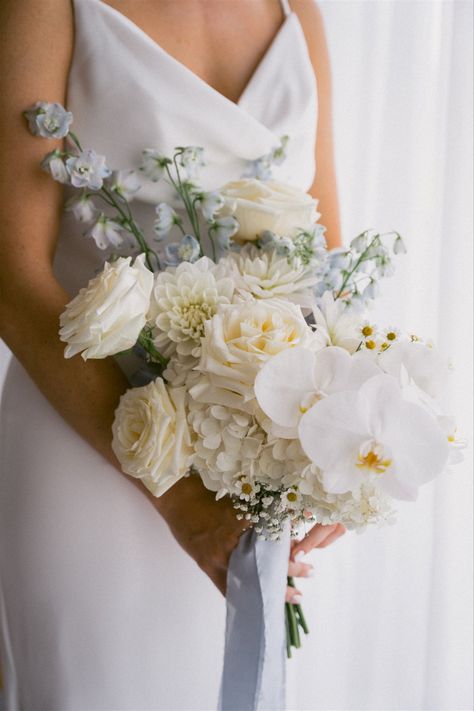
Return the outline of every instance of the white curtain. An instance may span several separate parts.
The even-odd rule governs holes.
[[[434,338],[455,363],[450,406],[466,433],[470,432],[472,302],[471,283],[472,205],[472,5],[470,0],[323,0],[319,2],[325,21],[333,72],[336,158],[344,238],[348,241],[368,226],[383,231],[397,229],[406,239],[410,254],[399,259],[396,276],[384,283],[378,318]],[[472,550],[470,441],[465,463],[423,489],[416,504],[400,504],[397,526],[345,536],[332,547],[312,553],[316,577],[302,585],[311,633],[289,664],[290,709],[403,711],[471,709],[472,622],[471,611]],[[1,351],[0,365],[3,369],[8,355]]]
[[[304,604],[312,633],[290,664],[290,705],[291,709],[404,711],[446,709],[452,711],[472,708],[472,534],[471,511],[472,493],[471,376],[472,300],[472,6],[471,1],[323,0],[318,3],[323,13],[332,65],[336,158],[344,240],[348,241],[369,226],[385,232],[396,228],[406,239],[408,254],[398,260],[396,276],[384,282],[377,312],[378,323],[400,324],[411,331],[432,337],[455,364],[449,407],[471,439],[465,462],[422,490],[416,503],[400,505],[397,525],[359,535],[349,533],[330,548],[312,553],[316,576],[304,586]]]

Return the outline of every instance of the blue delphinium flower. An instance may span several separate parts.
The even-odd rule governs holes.
[[[165,246],[165,261],[167,266],[177,266],[183,261],[193,263],[199,258],[201,251],[199,243],[193,235],[186,234],[179,243],[170,243]]]
[[[162,153],[155,149],[148,148],[142,151],[143,158],[142,163],[139,169],[149,179],[154,182],[157,182],[162,176],[165,171],[167,165],[172,163],[172,161]]]
[[[98,154],[92,149],[83,150],[78,156],[72,156],[66,160],[66,167],[71,180],[71,184],[75,187],[84,188],[88,188],[92,190],[98,190],[102,188],[104,178],[111,176],[111,170],[107,167],[105,156]]]
[[[192,180],[198,177],[200,168],[206,165],[203,157],[204,149],[198,146],[185,146],[182,150],[178,158],[178,162],[181,167],[185,169],[187,177]]]
[[[218,243],[222,249],[226,250],[230,249],[231,242],[231,238],[239,229],[238,219],[231,215],[219,217],[210,224],[209,232],[212,237],[217,239]]]
[[[154,232],[159,240],[166,238],[173,226],[182,223],[182,219],[169,204],[162,202],[156,206],[155,211],[157,216],[154,222]]]
[[[41,168],[52,176],[54,180],[64,184],[69,183],[69,175],[64,162],[61,151],[56,149],[45,156],[41,163]]]
[[[58,139],[63,138],[68,134],[70,126],[73,120],[73,116],[71,112],[66,111],[64,107],[58,103],[51,103],[39,101],[27,109],[24,114],[28,121],[30,132],[35,135],[47,138],[51,138]]]
[[[121,232],[121,225],[116,222],[105,215],[102,212],[95,224],[86,233],[85,235],[93,238],[98,248],[104,250],[110,245],[118,247],[122,244],[123,240]]]

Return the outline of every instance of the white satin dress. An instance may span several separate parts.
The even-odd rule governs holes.
[[[216,708],[222,663],[225,614],[224,600],[205,575],[177,544],[162,519],[142,494],[108,464],[61,419],[14,358],[6,378],[1,406],[0,537],[0,647],[7,711],[87,711],[210,710]],[[208,165],[202,171],[201,184],[208,190],[241,176],[248,162],[268,153],[279,144],[280,135],[289,134],[286,160],[274,169],[273,176],[308,190],[316,174],[314,156],[317,110],[317,87],[301,25],[285,0],[281,26],[237,103],[232,102],[167,53],[129,19],[100,0],[75,0],[75,49],[69,78],[67,106],[74,114],[73,128],[83,145],[106,155],[113,169],[137,167],[144,147],[155,147],[170,155],[175,145],[203,145]],[[72,295],[88,281],[105,257],[83,233],[84,227],[65,212],[54,265],[58,279]],[[132,206],[140,224],[148,231],[153,222],[157,183],[141,190]]]

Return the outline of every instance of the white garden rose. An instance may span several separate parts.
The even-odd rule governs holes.
[[[232,214],[239,221],[239,228],[233,239],[237,241],[255,241],[260,233],[265,230],[269,230],[279,236],[294,236],[298,231],[309,230],[320,216],[316,209],[318,201],[300,189],[282,182],[271,180],[262,181],[254,178],[250,178],[227,182],[219,191],[225,202],[222,214]]]
[[[202,341],[201,356],[197,369],[209,377],[190,389],[192,398],[200,397],[201,401],[228,403],[221,400],[215,390],[223,389],[233,395],[234,407],[240,402],[242,409],[246,409],[246,403],[255,399],[254,384],[257,373],[267,360],[281,351],[299,345],[305,345],[310,348],[316,341],[311,329],[306,323],[299,307],[284,300],[269,299],[257,301],[244,302],[221,307],[213,317],[205,323],[205,336]]]
[[[192,451],[185,404],[186,392],[185,388],[167,388],[161,377],[143,387],[129,389],[121,398],[115,414],[112,448],[120,463],[124,472],[133,477],[142,479],[146,487],[156,496],[160,496],[188,472]]]
[[[131,265],[131,257],[122,257],[111,263],[106,262],[103,271],[96,277],[90,280],[87,287],[81,289],[76,297],[68,303],[65,310],[60,317],[60,339],[68,344],[64,354],[67,359],[81,352],[84,361],[90,358],[100,359],[131,348],[136,342],[140,332],[145,324],[153,285],[153,274],[145,265],[145,254],[140,254]]]

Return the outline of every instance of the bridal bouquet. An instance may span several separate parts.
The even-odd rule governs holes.
[[[121,397],[113,427],[113,449],[125,472],[140,479],[158,497],[183,476],[200,476],[207,489],[231,498],[238,518],[247,520],[259,535],[275,539],[288,524],[296,535],[300,524],[340,522],[359,532],[369,525],[394,521],[394,500],[416,500],[418,489],[460,458],[461,441],[453,419],[444,412],[439,400],[449,372],[448,364],[432,343],[392,325],[375,325],[366,307],[377,294],[379,278],[393,274],[393,256],[406,251],[398,233],[379,234],[368,230],[354,238],[348,248],[327,250],[315,199],[297,188],[271,179],[271,166],[284,160],[287,135],[273,152],[250,163],[246,175],[208,192],[199,187],[199,172],[205,165],[202,147],[178,146],[170,157],[155,149],[144,149],[142,165],[136,170],[111,172],[104,157],[84,148],[70,129],[72,115],[59,105],[39,102],[25,112],[34,135],[69,139],[66,150],[49,152],[41,165],[56,179],[80,190],[65,206],[87,225],[85,236],[110,253],[102,271],[71,300],[61,317],[60,339],[67,343],[65,357],[102,358],[133,349],[146,365],[140,370],[141,385],[130,389]],[[172,201],[157,202],[153,236],[144,235],[129,206],[142,181],[164,182],[174,190]],[[300,607],[287,605],[288,645],[299,646],[298,625],[308,631]]]

